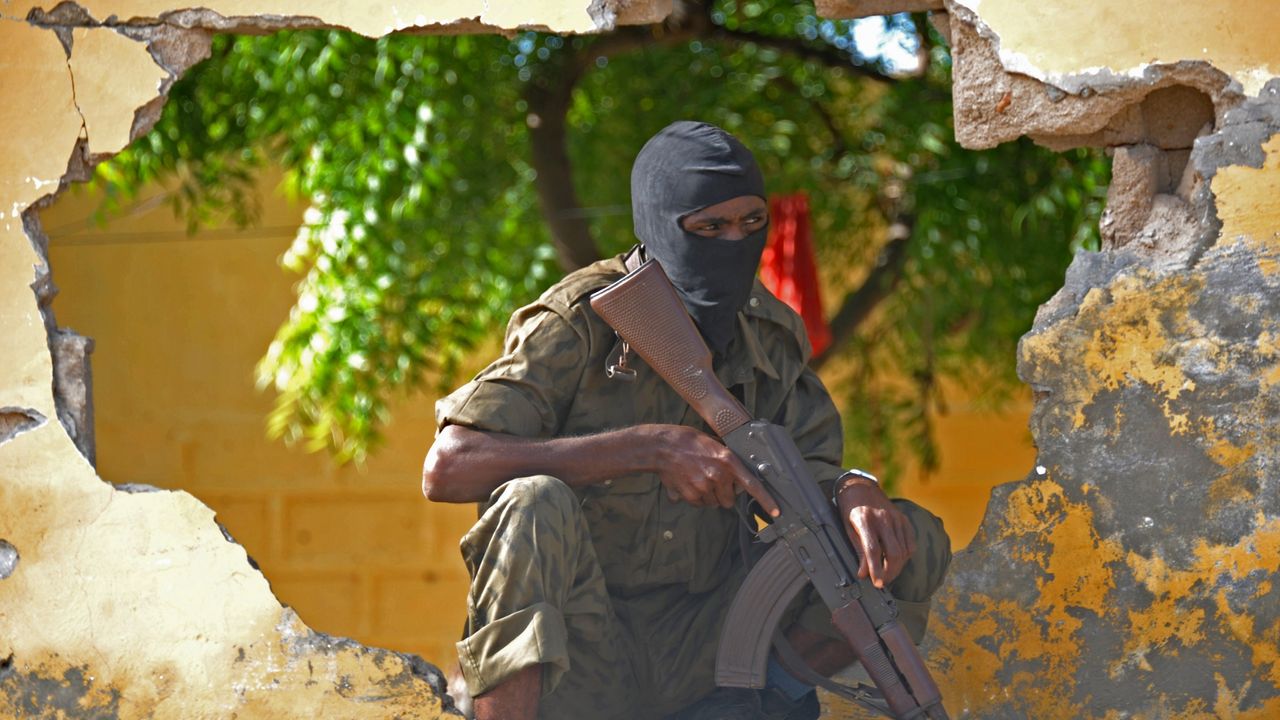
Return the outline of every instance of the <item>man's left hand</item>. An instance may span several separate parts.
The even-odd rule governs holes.
[[[860,559],[858,574],[861,578],[869,577],[878,588],[884,588],[899,574],[915,550],[914,529],[906,515],[897,509],[877,484],[866,480],[854,480],[843,485],[837,497],[840,515],[847,521],[847,531]]]

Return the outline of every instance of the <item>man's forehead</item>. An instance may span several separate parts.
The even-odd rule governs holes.
[[[741,195],[721,202],[700,208],[689,213],[686,217],[696,216],[705,219],[722,219],[748,213],[757,212],[761,210],[767,210],[767,202],[758,195]]]

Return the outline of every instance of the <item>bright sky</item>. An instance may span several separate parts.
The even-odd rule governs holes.
[[[919,68],[919,61],[916,55],[917,45],[917,38],[896,28],[890,30],[888,16],[873,16],[853,21],[853,38],[860,54],[869,58],[883,58],[891,72],[907,74],[914,72]]]

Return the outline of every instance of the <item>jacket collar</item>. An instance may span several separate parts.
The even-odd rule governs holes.
[[[751,381],[757,368],[771,379],[780,380],[780,374],[772,362],[758,333],[759,319],[768,318],[766,291],[757,281],[743,310],[737,315],[738,331],[729,346],[725,357],[716,367],[717,376],[727,387]]]

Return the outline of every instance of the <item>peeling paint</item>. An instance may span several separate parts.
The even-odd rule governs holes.
[[[82,666],[65,668],[54,674],[45,675],[38,671],[22,672],[10,670],[0,681],[0,709],[7,707],[14,711],[13,717],[63,717],[68,718],[91,717],[119,718],[121,693],[113,688],[95,687],[94,678]]]
[[[1248,238],[1259,251],[1257,261],[1260,271],[1273,276],[1280,267],[1276,258],[1277,242],[1280,238],[1280,209],[1275,202],[1280,195],[1280,134],[1275,134],[1261,145],[1266,157],[1261,167],[1231,166],[1218,171],[1210,183],[1216,199],[1218,216],[1223,224],[1222,235],[1226,238]]]
[[[654,14],[643,6],[670,6],[661,2],[559,2],[555,0],[540,0],[530,3],[496,3],[485,0],[450,0],[446,2],[398,2],[372,6],[356,5],[335,0],[318,0],[306,4],[288,0],[212,0],[203,4],[184,7],[165,0],[81,0],[76,4],[96,22],[131,23],[165,20],[189,27],[202,26],[225,30],[273,27],[341,27],[369,36],[420,28],[447,28],[454,24],[469,32],[530,28],[572,33],[584,33],[612,29],[609,23],[620,17],[627,22],[649,21]],[[23,17],[46,6],[32,2],[11,2],[5,11],[7,15]]]
[[[23,433],[35,428],[44,423],[46,418],[36,410],[28,408],[0,407],[0,445]]]
[[[1270,0],[1238,0],[1221,3],[1152,3],[1135,5],[1111,0],[1086,9],[1072,3],[1037,3],[1033,12],[1016,0],[952,0],[952,4],[980,14],[984,31],[999,48],[1001,60],[1009,71],[1034,77],[1073,94],[1144,80],[1152,67],[1195,60],[1227,72],[1248,96],[1257,94],[1266,81],[1280,73],[1280,51],[1273,40],[1280,31],[1280,21]]]
[[[1009,494],[999,532],[984,541],[1002,548],[1017,562],[1035,570],[1015,580],[1021,581],[1016,598],[1002,599],[979,592],[947,594],[941,609],[948,621],[932,628],[937,643],[930,646],[929,661],[946,680],[948,705],[956,713],[987,717],[984,707],[1014,701],[1027,718],[1077,718],[1079,709],[1062,701],[1074,692],[1075,676],[1087,655],[1082,629],[1088,621],[1111,611],[1110,595],[1115,586],[1112,566],[1123,557],[1117,542],[1100,538],[1092,524],[1093,510],[1085,503],[1068,499],[1061,485],[1046,477],[1018,487]]]
[[[1047,363],[1045,370],[1028,370],[1036,375],[1055,374],[1072,378],[1054,407],[1071,407],[1073,430],[1085,427],[1089,400],[1104,390],[1115,390],[1134,382],[1143,383],[1164,400],[1162,406],[1172,432],[1187,432],[1189,419],[1175,410],[1173,402],[1196,389],[1196,381],[1181,367],[1196,359],[1198,346],[1174,347],[1172,336],[1204,337],[1204,331],[1184,312],[1193,296],[1201,290],[1201,282],[1176,276],[1159,279],[1141,267],[1130,274],[1119,276],[1110,286],[1090,289],[1078,306],[1077,317],[1083,324],[1100,323],[1086,338],[1079,337],[1076,326],[1064,324],[1024,337],[1018,352],[1025,362]],[[1071,372],[1066,368],[1080,362],[1088,372]]]
[[[979,538],[955,561],[926,652],[954,713],[983,717],[1258,718],[1280,717],[1280,610],[1273,593],[1280,570],[1280,457],[1280,272],[1280,82],[1268,80],[1277,67],[1279,16],[1263,1],[1148,5],[952,0],[957,136],[969,147],[989,146],[1027,133],[1047,145],[1122,144],[1178,149],[1212,115],[1179,183],[1152,180],[1154,198],[1139,197],[1130,245],[1077,256],[1062,291],[1043,307],[1019,351],[1020,372],[1039,397],[1032,422],[1040,457],[1027,480],[997,489]],[[32,13],[36,3],[2,3],[0,25],[0,97],[28,112],[6,114],[0,145],[0,310],[8,343],[0,358],[0,420],[21,428],[0,444],[0,538],[20,556],[0,588],[0,715],[30,715],[50,709],[124,716],[255,716],[434,717],[450,712],[439,675],[420,661],[315,633],[278,603],[241,548],[225,540],[210,511],[184,492],[126,493],[101,482],[61,424],[43,421],[57,413],[47,322],[39,307],[52,290],[28,219],[34,206],[147,125],[173,77],[207,50],[207,34],[181,28],[262,31],[291,27],[346,26],[368,34],[412,27],[438,31],[491,31],[531,25],[590,31],[645,14],[650,3],[555,2],[502,6],[475,0],[369,8],[345,3],[224,0],[202,8],[174,8],[161,1],[91,0]],[[1196,107],[1173,139],[1153,133],[1143,113],[1159,104]]]
[[[1042,307],[1019,347],[1019,372],[1038,398],[1031,422],[1039,457],[1028,479],[996,490],[978,538],[954,560],[927,651],[953,712],[978,717],[1149,718],[1280,717],[1280,606],[1273,593],[1280,566],[1280,496],[1275,469],[1280,463],[1280,273],[1280,81],[1242,73],[1241,68],[1273,68],[1274,42],[1260,53],[1247,35],[1233,48],[1246,60],[1213,68],[1191,56],[1159,53],[1201,33],[1231,45],[1221,29],[1249,17],[1268,27],[1257,2],[1179,7],[1154,23],[1140,8],[1041,3],[1032,10],[1000,0],[953,3],[957,135],[966,145],[985,146],[1028,132],[1049,146],[1124,143],[1115,155],[1124,161],[1109,199],[1128,203],[1102,252],[1078,253],[1059,292]],[[1162,113],[1189,111],[1177,138],[1152,136],[1142,113],[1173,74],[1196,94],[1179,89]],[[1166,145],[1179,147],[1206,111],[1200,96],[1210,99],[1213,119],[1198,132],[1180,180],[1161,173]],[[1041,66],[1057,57],[1076,85],[1024,65],[1010,54],[1015,48]],[[1188,12],[1231,15],[1226,25],[1185,32]],[[1106,38],[1141,21],[1130,46]],[[1100,38],[1080,45],[1072,39],[1082,26]],[[1152,51],[1133,64],[1125,59],[1134,46]],[[1064,33],[1044,33],[1045,22],[1064,23]],[[1090,62],[1093,51],[1110,53],[1105,61]],[[1054,96],[1045,79],[1067,92]],[[1007,95],[1005,113],[993,109]]]

